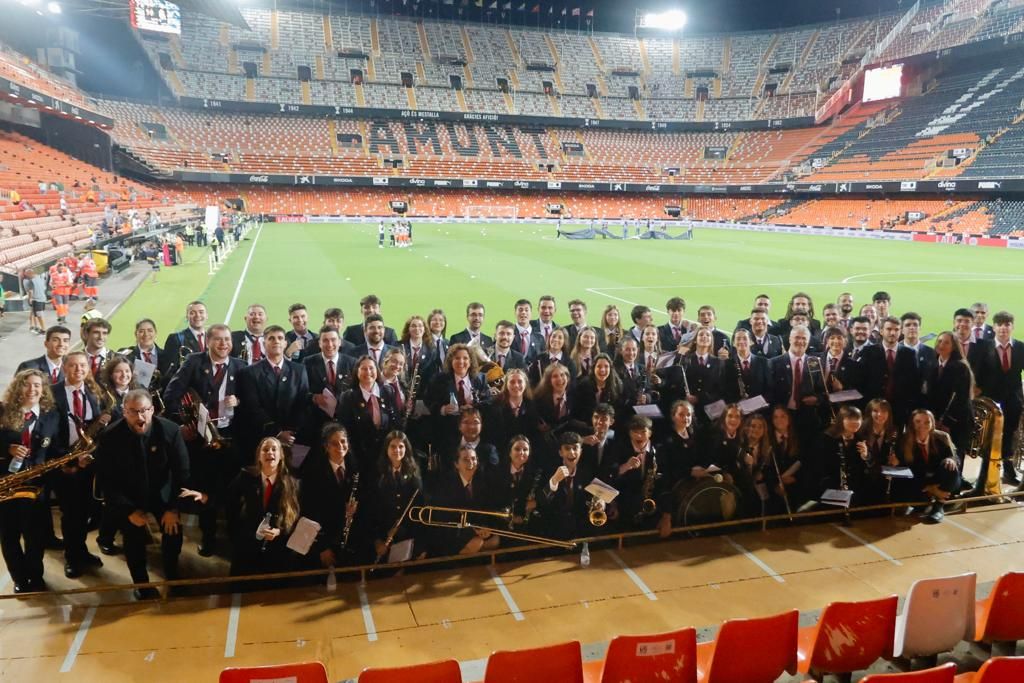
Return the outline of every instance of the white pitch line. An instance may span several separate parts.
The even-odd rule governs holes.
[[[241,597],[241,593],[233,593],[229,616],[224,654],[224,658],[231,658],[235,656],[235,652],[237,639],[237,633],[240,617]]]
[[[493,580],[504,599],[513,617],[516,621],[523,621],[525,618],[503,580],[498,574],[495,568],[489,564],[488,570]]]
[[[785,579],[766,563],[756,556],[751,552],[728,536],[723,536],[724,540],[737,551],[741,553],[777,582],[784,583]]]
[[[356,585],[360,602],[362,615],[367,635],[368,642],[374,642],[378,640],[378,635],[376,629],[364,583],[360,583]]]
[[[586,291],[630,305],[640,305],[639,302],[632,301],[608,294],[601,288],[588,288]],[[667,316],[667,312],[656,308],[651,308],[650,310]],[[643,288],[618,288],[621,289],[645,289]]]
[[[846,528],[838,524],[831,524],[835,528],[852,539],[857,541],[886,560],[897,566],[902,566],[902,562],[896,559],[875,545],[862,538],[858,535]]]
[[[656,594],[652,591],[634,570],[628,566],[614,550],[607,550],[608,554],[613,560],[640,589],[649,600],[654,601],[658,599]]]
[[[610,287],[587,288],[588,291],[611,298],[615,298],[607,291],[681,289],[686,288],[714,289],[737,288],[757,288],[787,286],[815,286],[838,285],[844,284],[846,280],[824,281],[804,281],[752,283],[732,283],[706,284],[697,282],[662,285]],[[1019,276],[997,277],[979,277],[959,278],[946,275],[934,278],[902,279],[887,279],[868,281],[862,281],[855,284],[890,284],[944,282],[1010,282],[1024,281],[1024,277]],[[619,299],[625,303],[633,303],[625,300]]]
[[[263,228],[262,222],[256,233],[248,256],[229,307],[227,314],[225,318],[224,324],[230,324],[233,313],[251,261],[256,249],[257,244]]]
[[[80,651],[97,610],[96,606],[91,606],[87,610],[84,618],[69,649],[62,665],[60,669],[60,673],[66,673],[70,672]]]
[[[994,546],[1005,547],[1005,546],[997,541],[951,519],[947,516],[944,521],[970,535],[975,537],[983,542]]]

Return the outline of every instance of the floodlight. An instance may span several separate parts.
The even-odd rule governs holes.
[[[677,31],[683,28],[687,22],[687,14],[683,11],[678,9],[666,10],[661,14],[659,22],[662,28],[669,31]]]
[[[62,9],[59,3],[52,1],[47,3],[47,10],[52,14],[61,14]]]

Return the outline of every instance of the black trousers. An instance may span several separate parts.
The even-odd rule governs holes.
[[[46,529],[45,518],[49,513],[48,502],[41,497],[35,500],[17,499],[9,501],[0,505],[0,549],[12,580],[17,584],[23,584],[28,581],[41,581],[43,577],[43,557],[46,539]]]
[[[149,581],[146,557],[146,546],[152,538],[148,526],[136,527],[129,519],[130,511],[120,511],[118,515],[119,527],[123,535],[125,556],[133,583],[144,583]],[[161,531],[161,549],[164,573],[167,580],[178,579],[178,560],[182,546],[182,535],[180,526],[177,534],[168,534]],[[153,513],[159,524],[162,513]]]
[[[58,501],[61,512],[61,528],[64,544],[65,561],[73,564],[81,561],[87,553],[86,540],[90,510],[93,504],[92,493],[93,472],[91,468],[84,468],[71,473],[60,471],[53,477],[53,485],[58,497]]]
[[[218,527],[218,516],[223,507],[224,496],[228,485],[242,465],[238,460],[236,451],[231,442],[219,449],[212,449],[206,446],[202,440],[197,440],[188,443],[190,470],[197,489],[207,494],[209,498],[205,505],[197,505],[194,510],[198,516],[198,521],[204,543],[216,541]]]

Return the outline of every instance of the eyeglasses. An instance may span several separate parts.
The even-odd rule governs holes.
[[[124,408],[123,412],[127,415],[142,416],[151,412],[155,409],[152,405],[144,408],[138,409]]]

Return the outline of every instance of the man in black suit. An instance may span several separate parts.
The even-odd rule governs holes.
[[[636,305],[631,310],[630,315],[633,325],[628,331],[628,334],[632,336],[639,344],[643,343],[642,338],[643,330],[653,322],[653,314],[649,307],[642,305]]]
[[[914,312],[907,312],[900,316],[902,340],[901,345],[913,350],[917,357],[917,364],[922,379],[928,378],[937,362],[937,357],[934,349],[926,345],[920,341],[920,333],[922,320],[920,315]],[[925,407],[923,403],[917,407]]]
[[[381,316],[374,314],[365,319],[364,343],[355,347],[352,352],[353,357],[357,359],[365,355],[370,356],[380,369],[386,352],[393,346],[385,342],[385,326]]]
[[[211,497],[211,502],[199,512],[199,524],[202,534],[199,552],[201,556],[211,556],[216,548],[217,514],[228,484],[241,467],[252,463],[252,453],[235,449],[240,432],[235,427],[235,410],[239,404],[238,378],[246,367],[242,360],[231,356],[231,332],[226,324],[212,325],[206,332],[207,352],[190,355],[169,383],[164,393],[166,416],[184,426],[183,435],[188,447],[191,471],[199,487]],[[189,390],[194,391],[208,412],[210,421],[214,424],[223,440],[220,444],[207,443],[206,436],[194,433],[196,425],[186,415],[183,403]]]
[[[138,388],[127,393],[124,400],[124,418],[112,426],[101,441],[96,453],[97,465],[106,503],[111,507],[123,536],[126,559],[133,583],[147,583],[149,579],[146,563],[146,545],[149,538],[148,515],[152,514],[159,522],[161,530],[161,547],[164,575],[169,580],[179,579],[178,560],[182,545],[182,526],[179,514],[179,503],[183,494],[190,494],[199,502],[205,502],[206,497],[198,492],[185,489],[191,484],[187,450],[179,427],[169,420],[154,416],[153,406],[148,391]],[[136,599],[158,598],[159,594],[153,587],[135,590]]]
[[[755,355],[764,357],[768,359],[784,354],[784,347],[782,339],[776,335],[770,333],[768,310],[763,308],[754,308],[751,312],[749,319],[749,328],[752,336],[751,341],[751,352]]]
[[[284,358],[285,342],[285,331],[281,326],[273,325],[266,328],[264,335],[266,354],[264,359],[242,370],[237,377],[240,400],[237,433],[243,459],[251,457],[259,440],[267,436],[275,436],[285,445],[290,447],[296,442],[296,432],[301,426],[309,395],[308,382],[304,366]]]
[[[524,370],[527,366],[526,360],[522,353],[514,349],[512,345],[515,338],[515,325],[509,321],[503,320],[497,324],[495,332],[495,345],[489,359],[496,363],[504,370],[519,368]]]
[[[87,567],[103,566],[100,558],[89,553],[86,547],[87,524],[92,502],[93,468],[83,461],[55,472],[53,479],[54,488],[57,492],[61,510],[61,529],[64,542],[65,562],[65,577],[78,578]],[[78,423],[69,416],[73,415],[87,427],[97,420],[109,422],[110,414],[102,414],[99,400],[85,383],[89,372],[89,364],[85,351],[70,352],[65,356],[63,369],[65,380],[52,387],[56,411],[65,418],[60,421],[58,448],[68,452],[80,439]]]
[[[167,375],[171,374],[179,367],[181,359],[191,353],[206,351],[206,339],[205,326],[207,319],[207,307],[200,301],[192,301],[186,306],[187,327],[183,329],[168,335],[163,348],[167,358]]]
[[[970,310],[973,313],[974,319],[972,330],[972,335],[975,340],[991,340],[995,339],[995,331],[992,325],[987,324],[987,318],[989,311],[988,305],[982,302],[977,302],[971,306]]]
[[[860,391],[862,387],[862,364],[853,360],[847,351],[847,335],[840,326],[825,328],[823,343],[824,350],[819,354],[825,387],[819,387],[824,394],[840,391],[856,389]]]
[[[751,333],[744,329],[737,329],[733,334],[733,352],[725,363],[722,373],[722,390],[724,401],[731,403],[757,396],[763,396],[767,393],[768,363],[766,357],[752,354]]]
[[[538,319],[531,320],[530,324],[536,334],[538,332],[545,341],[545,343],[552,330],[562,327],[554,322],[553,318],[556,311],[556,305],[555,298],[551,295],[542,295],[538,302]]]
[[[763,309],[767,317],[770,316],[771,299],[767,294],[760,294],[755,297],[752,310]],[[735,329],[746,329],[753,332],[752,328],[750,318],[746,318],[737,321]]]
[[[579,299],[573,299],[568,304],[572,324],[565,327],[569,337],[569,348],[571,349],[575,346],[576,340],[580,332],[588,326],[587,317],[587,308],[586,303]]]
[[[658,327],[659,340],[662,350],[666,352],[676,350],[683,336],[696,328],[692,322],[685,320],[685,314],[686,304],[684,299],[680,297],[671,297],[666,304],[666,308],[670,321]]]
[[[466,310],[467,328],[461,332],[454,334],[450,339],[451,344],[460,343],[476,345],[485,350],[490,348],[494,343],[492,339],[482,332],[482,326],[484,322],[485,310],[483,304],[477,302],[473,302],[468,305]]]
[[[55,325],[47,329],[44,343],[45,353],[39,357],[24,361],[17,366],[17,372],[28,369],[38,370],[46,374],[52,385],[64,381],[63,368],[63,360],[70,347],[71,331],[66,327]]]
[[[302,360],[306,370],[309,386],[311,409],[316,418],[317,427],[326,421],[327,416],[322,409],[327,405],[323,392],[326,388],[337,397],[351,385],[351,373],[355,364],[356,357],[340,354],[341,340],[337,329],[325,326],[320,329],[317,340],[321,352],[307,356]],[[319,433],[317,428],[313,434]]]
[[[245,329],[232,331],[232,357],[247,357],[250,365],[259,362],[266,354],[264,334],[267,321],[267,315],[265,307],[260,304],[251,304],[247,309],[245,317]]]
[[[923,403],[922,386],[923,378],[918,367],[916,352],[909,348],[900,346],[898,342],[901,326],[900,321],[894,317],[888,317],[882,320],[881,329],[881,344],[866,347],[860,357],[859,362],[863,369],[863,380],[861,392],[866,399],[885,398],[892,405],[894,420],[897,425],[905,425],[914,407]]]
[[[306,306],[301,303],[291,304],[288,310],[289,320],[292,327],[286,334],[286,348],[285,355],[294,361],[301,361],[304,357],[318,352],[317,335],[310,330],[308,324],[308,312]]]
[[[482,425],[483,420],[481,411],[474,407],[468,407],[460,414],[459,427],[460,440],[457,449],[470,448],[476,452],[480,464],[485,470],[497,466],[499,461],[499,454],[497,448],[492,444],[481,441]]]
[[[483,476],[478,455],[472,448],[462,447],[458,451],[454,467],[441,475],[431,504],[446,507],[469,509],[487,510],[494,507],[494,498],[491,494],[490,482]],[[500,539],[486,531],[471,529],[443,529],[436,532],[433,546],[435,555],[473,554],[485,550],[492,550],[498,547]]]
[[[344,331],[342,338],[357,347],[366,344],[365,331],[365,324],[370,316],[378,316],[382,321],[381,312],[381,299],[373,294],[363,297],[360,301],[361,312],[364,320],[362,324],[349,325]],[[394,329],[385,326],[383,336],[384,343],[392,346],[397,344],[397,336]]]
[[[809,367],[811,358],[807,354],[810,338],[810,330],[803,325],[790,330],[789,348],[787,353],[773,358],[769,361],[769,384],[771,396],[770,403],[779,403],[786,406],[795,417],[794,423],[803,443],[813,443],[818,436],[820,425],[817,413],[819,400]]]
[[[988,356],[993,342],[987,339],[976,339],[974,331],[974,316],[969,309],[963,308],[956,310],[954,314],[954,335],[960,344],[963,357],[967,360],[976,378],[981,376],[984,369],[982,363],[984,358]]]
[[[546,350],[546,340],[540,333],[534,330],[530,318],[532,311],[532,305],[529,300],[521,299],[515,303],[516,327],[512,348],[520,352],[525,357],[527,364],[531,363],[536,356]]]
[[[852,293],[844,292],[837,297],[836,303],[838,307],[840,316],[839,319],[839,324],[848,334],[850,331],[850,327],[852,320],[852,314],[854,306],[854,298]]]
[[[709,328],[712,332],[713,338],[713,352],[717,354],[724,349],[728,352],[730,346],[729,337],[727,334],[716,328],[717,315],[713,306],[707,305],[702,305],[698,310],[698,320],[700,326]]]
[[[806,315],[809,322],[809,330],[812,335],[818,335],[821,330],[821,323],[814,318],[813,302],[810,296],[803,292],[796,292],[790,299],[784,316],[778,320],[775,327],[772,331],[783,339],[784,343],[789,341],[789,332],[792,327],[791,320],[792,314],[799,313]]]
[[[134,334],[136,341],[135,345],[131,347],[126,356],[128,360],[133,362],[137,360],[156,366],[161,376],[161,386],[165,386],[170,379],[167,374],[168,368],[172,366],[170,355],[168,354],[155,343],[157,332],[155,322],[147,317],[136,322]]]
[[[851,319],[850,330],[850,334],[853,343],[849,348],[849,352],[851,356],[855,361],[859,361],[864,351],[872,346],[871,335],[871,324],[869,319],[865,316],[857,316]]]
[[[614,451],[615,432],[612,428],[616,417],[614,407],[607,403],[597,403],[592,412],[591,423],[594,432],[582,438],[582,453],[580,463],[584,470],[605,481],[610,480],[610,474],[618,465]]]
[[[1007,311],[999,311],[993,318],[995,335],[994,344],[987,352],[982,362],[983,371],[978,379],[983,394],[1000,404],[1004,414],[1002,445],[1002,481],[1018,487],[1021,483],[1012,465],[1013,437],[1020,423],[1024,396],[1021,379],[1024,368],[1024,343],[1013,339],[1014,316]],[[978,480],[979,485],[983,485],[987,474],[988,462],[987,457],[983,462],[982,470]]]
[[[82,338],[88,359],[90,372],[95,378],[99,378],[104,363],[111,357],[112,353],[106,346],[108,337],[112,328],[109,322],[101,318],[92,318],[82,326]]]
[[[537,496],[543,527],[548,537],[564,539],[593,535],[596,528],[589,524],[588,505],[591,495],[584,490],[592,481],[594,474],[586,469],[582,461],[582,439],[576,432],[563,432],[559,437],[559,447],[558,454],[561,460],[559,464],[542,475],[542,481]]]

